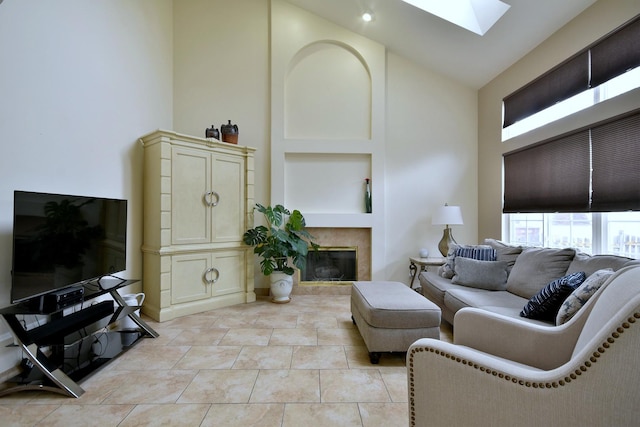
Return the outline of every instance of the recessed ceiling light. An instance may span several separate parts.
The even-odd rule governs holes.
[[[374,15],[372,12],[368,11],[367,11],[362,14],[362,20],[366,22],[370,22],[374,20]]]

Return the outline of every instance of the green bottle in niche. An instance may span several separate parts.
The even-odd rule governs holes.
[[[370,185],[370,179],[366,177],[365,182],[366,182],[365,189],[365,194],[364,198],[365,204],[365,212],[368,213],[372,213],[372,201]]]

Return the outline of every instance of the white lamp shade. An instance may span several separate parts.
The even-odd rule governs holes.
[[[463,225],[463,220],[460,207],[458,206],[451,206],[445,205],[440,207],[433,212],[432,219],[432,225]]]

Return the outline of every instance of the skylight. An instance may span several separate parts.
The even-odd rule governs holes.
[[[511,6],[499,0],[402,0],[407,3],[439,17],[468,30],[480,35],[484,35]]]

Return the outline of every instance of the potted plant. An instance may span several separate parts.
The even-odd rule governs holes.
[[[290,301],[290,294],[293,284],[292,276],[294,272],[294,267],[300,269],[305,267],[309,247],[316,250],[319,246],[312,241],[313,237],[306,229],[306,224],[303,215],[297,210],[290,211],[280,204],[273,207],[256,204],[255,210],[263,214],[267,225],[259,225],[246,231],[243,236],[243,243],[254,247],[254,253],[261,257],[260,266],[262,273],[266,276],[270,276],[271,282],[271,293],[275,303],[286,303]]]

